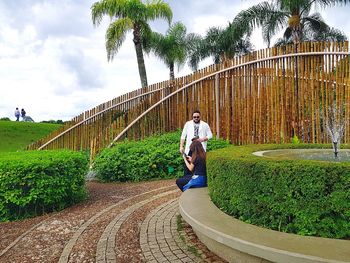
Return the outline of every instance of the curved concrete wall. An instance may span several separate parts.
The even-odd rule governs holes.
[[[223,258],[230,262],[254,262],[313,263],[318,262],[341,263],[350,262],[350,240],[340,240],[324,238],[302,236],[293,234],[284,233],[267,229],[244,223],[225,214],[212,203],[209,197],[207,188],[199,188],[186,190],[182,195],[179,202],[180,212],[185,221],[190,224],[201,241],[211,250]]]

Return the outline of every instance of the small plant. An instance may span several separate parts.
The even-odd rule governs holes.
[[[181,240],[184,243],[187,248],[187,250],[193,254],[198,257],[201,257],[200,251],[194,246],[190,244],[190,240],[187,238],[184,227],[185,222],[183,220],[180,214],[178,214],[176,218],[177,228],[178,233]]]
[[[292,138],[292,144],[300,144],[300,141],[297,135],[295,133],[294,136]]]

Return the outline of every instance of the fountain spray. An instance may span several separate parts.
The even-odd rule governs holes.
[[[328,133],[329,134],[332,141],[334,154],[335,158],[337,158],[340,147],[340,141],[344,134],[345,122],[341,109],[338,109],[334,103],[333,106],[329,108],[329,116],[327,120],[326,121],[326,125]]]

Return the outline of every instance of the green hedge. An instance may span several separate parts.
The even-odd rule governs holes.
[[[88,169],[88,156],[82,153],[67,151],[25,151],[1,154],[0,159],[0,221],[16,220],[62,209],[84,199],[86,195],[85,182],[85,175]]]
[[[227,213],[246,222],[272,229],[292,233],[333,238],[350,238],[350,162],[335,163],[315,161],[271,159],[252,155],[255,151],[283,148],[308,148],[319,147],[330,148],[330,145],[255,145],[253,146],[230,147],[213,152],[208,157],[208,182],[210,195],[214,203],[221,209]]]
[[[120,182],[131,181],[141,181],[166,178],[172,178],[183,175],[183,160],[179,152],[180,131],[149,137],[141,141],[126,141],[116,144],[113,148],[104,149],[94,160],[94,169],[96,172],[96,177],[102,181],[109,182],[116,181]],[[228,141],[212,139],[208,143],[208,151],[228,146]]]

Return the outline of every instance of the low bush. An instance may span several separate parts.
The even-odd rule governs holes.
[[[141,141],[125,141],[117,144],[113,147],[102,151],[94,160],[94,169],[98,178],[102,181],[109,182],[116,181],[120,182],[131,181],[141,181],[165,178],[173,178],[177,176],[181,176],[183,172],[183,160],[179,152],[180,131],[149,137]],[[228,141],[212,139],[208,143],[208,151],[228,146]]]
[[[345,163],[279,159],[254,156],[251,152],[281,148],[292,148],[331,147],[322,145],[298,145],[271,145],[267,146],[257,145],[252,146],[230,147],[213,152],[208,157],[208,182],[210,195],[214,203],[225,212],[248,223],[280,231],[305,235],[333,238],[350,238],[350,163]]]
[[[45,123],[56,124],[64,124],[66,123],[61,120],[49,120],[47,121],[41,121],[41,123]]]
[[[0,221],[14,220],[39,215],[48,212],[60,210],[84,199],[86,195],[85,184],[85,175],[88,169],[88,157],[84,154],[78,152],[64,151],[27,151],[23,152],[16,152],[1,154],[0,159]]]

